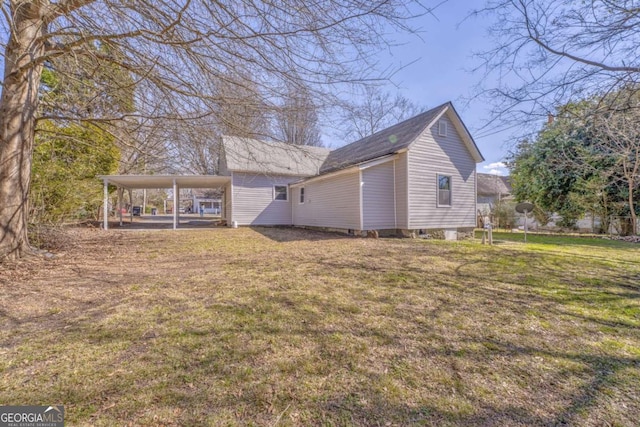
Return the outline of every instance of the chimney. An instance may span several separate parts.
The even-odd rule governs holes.
[[[547,124],[549,125],[553,123],[554,121],[554,117],[553,115],[549,113],[548,115]]]

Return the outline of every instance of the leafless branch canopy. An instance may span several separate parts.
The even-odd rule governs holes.
[[[360,139],[373,134],[392,125],[407,119],[419,113],[420,111],[426,109],[420,107],[401,95],[383,91],[380,87],[374,86],[365,87],[361,98],[361,102],[356,101],[344,104],[342,116],[342,125],[345,130],[342,136],[345,140],[350,141]]]
[[[496,81],[495,87],[483,87],[480,92],[494,103],[494,117],[505,123],[521,122],[528,118],[538,120],[567,102],[596,96],[603,97],[624,87],[636,86],[640,78],[640,5],[634,1],[604,0],[489,0],[485,8],[475,13],[492,15],[496,22],[488,33],[496,43],[495,47],[478,54],[482,65],[478,68],[484,72],[485,81]]]
[[[148,166],[151,157],[188,164],[203,173],[212,173],[210,163],[220,134],[267,138],[274,136],[265,117],[283,112],[283,105],[291,95],[290,86],[309,87],[318,104],[325,103],[338,86],[384,78],[376,64],[376,53],[380,47],[393,42],[388,36],[389,29],[408,31],[410,18],[429,12],[418,0],[409,3],[398,0],[319,0],[311,3],[305,0],[266,1],[260,0],[211,2],[207,0],[70,0],[50,1],[4,0],[2,4],[4,39],[13,32],[17,14],[26,12],[41,15],[40,25],[47,27],[40,41],[46,46],[43,53],[8,69],[15,74],[42,65],[56,74],[58,87],[49,87],[40,98],[39,118],[60,121],[91,121],[112,132],[129,154],[122,171],[140,171]],[[189,158],[199,152],[198,160],[176,159],[178,151]],[[161,148],[163,144],[171,149],[163,157]],[[314,135],[314,143],[319,143],[319,135]]]

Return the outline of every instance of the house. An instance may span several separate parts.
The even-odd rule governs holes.
[[[478,227],[482,227],[489,222],[498,227],[504,226],[501,222],[509,219],[510,213],[514,221],[513,226],[524,230],[525,219],[523,214],[515,212],[516,201],[512,194],[512,189],[510,177],[491,174],[477,173],[477,180]],[[536,218],[530,213],[527,219],[527,226],[529,230],[547,230],[556,231],[562,229],[557,224],[561,219],[560,214],[554,213],[549,214],[549,222],[541,225]],[[589,213],[585,213],[583,217],[577,220],[575,227],[577,231],[594,233],[598,231],[601,223],[600,218],[594,217]],[[501,202],[505,203],[503,212],[496,212],[496,208]]]
[[[452,104],[448,102],[367,137],[332,151],[322,148],[273,143],[235,137],[223,137],[223,152],[220,158],[220,174],[230,178],[224,189],[222,214],[229,224],[246,225],[288,225],[345,231],[356,234],[371,230],[392,233],[428,233],[433,230],[452,238],[460,231],[468,232],[476,226],[476,164],[484,160],[474,141]]]
[[[508,176],[501,176],[492,174],[478,173],[477,176],[477,197],[478,211],[484,214],[491,212],[494,206],[502,201],[511,199],[511,194],[512,190],[509,178]]]

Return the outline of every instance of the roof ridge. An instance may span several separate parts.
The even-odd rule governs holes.
[[[282,148],[295,148],[307,150],[314,150],[323,151],[327,152],[332,150],[325,147],[306,145],[292,144],[282,141],[269,140],[231,135],[222,135],[223,140],[225,139],[229,140],[238,139],[236,140],[252,141],[263,144],[275,146],[279,146]]]

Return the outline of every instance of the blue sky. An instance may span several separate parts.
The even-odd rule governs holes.
[[[481,99],[469,100],[483,75],[469,71],[479,64],[479,59],[473,57],[474,52],[478,52],[490,47],[493,41],[487,37],[487,29],[491,24],[490,17],[465,19],[468,15],[472,6],[468,1],[450,0],[440,5],[434,12],[435,17],[426,15],[414,23],[422,30],[419,37],[414,35],[401,38],[406,44],[392,49],[388,59],[391,64],[399,66],[410,64],[394,76],[394,83],[399,87],[389,86],[389,91],[398,91],[407,98],[416,103],[431,108],[447,101],[452,101],[474,138],[486,161],[478,165],[478,172],[507,174],[505,167],[499,167],[513,141],[512,131],[505,131],[491,135],[491,131],[478,132],[487,122],[490,116],[490,112],[486,102]],[[490,80],[486,85],[491,85]]]
[[[432,15],[426,15],[413,22],[413,26],[420,29],[419,36],[400,34],[395,38],[403,45],[391,48],[389,52],[381,52],[380,62],[383,68],[387,65],[396,68],[403,67],[393,78],[393,85],[389,84],[387,90],[392,93],[398,92],[418,105],[430,108],[451,100],[469,129],[486,161],[478,165],[478,172],[507,174],[506,169],[501,164],[514,140],[511,130],[497,133],[481,129],[487,122],[490,116],[490,112],[486,102],[481,99],[470,100],[476,86],[482,77],[480,73],[473,74],[470,70],[479,64],[479,60],[473,57],[473,52],[478,52],[491,47],[492,41],[487,36],[487,29],[491,23],[490,17],[478,18],[467,18],[474,3],[466,0],[448,0],[441,3]],[[3,58],[0,58],[0,66],[3,66]],[[480,7],[483,2],[477,2],[476,6]],[[433,5],[440,0],[433,0]],[[489,87],[492,82],[485,82]]]

